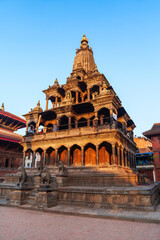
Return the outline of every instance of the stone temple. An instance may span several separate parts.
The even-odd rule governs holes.
[[[50,207],[59,204],[73,204],[78,205],[103,207],[154,210],[159,200],[158,190],[159,184],[151,184],[145,177],[138,174],[135,168],[135,161],[136,145],[133,139],[133,130],[136,126],[122,105],[121,101],[104,75],[99,72],[93,56],[92,48],[88,44],[88,40],[84,34],[79,49],[77,49],[73,65],[73,69],[65,85],[59,85],[57,78],[53,85],[43,91],[46,96],[46,108],[43,112],[39,101],[37,106],[28,113],[23,116],[26,118],[26,134],[23,138],[22,142],[23,150],[23,164],[17,175],[11,176],[6,176],[5,182],[1,184],[0,188],[4,194],[8,194],[8,201],[12,204],[31,204],[35,207]]]

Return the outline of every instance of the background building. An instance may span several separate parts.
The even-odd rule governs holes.
[[[151,140],[146,138],[147,137],[134,137],[134,141],[135,141],[137,147],[136,160],[136,167],[138,171],[141,174],[145,174],[149,180],[156,182],[155,181],[155,176],[154,165],[154,161],[152,149],[152,144]]]
[[[155,163],[154,167],[155,171],[155,177],[156,181],[160,181],[160,123],[155,123],[150,130],[147,131],[143,133],[143,135],[149,138],[149,140],[150,138],[152,143],[153,149],[154,163]]]
[[[15,131],[26,126],[26,121],[23,119],[4,110],[4,104],[2,104],[2,106],[0,110],[0,178],[3,178],[4,174],[11,172],[15,172],[15,170],[19,167],[22,162],[22,155],[23,147],[19,144],[22,140],[22,136],[13,132]]]

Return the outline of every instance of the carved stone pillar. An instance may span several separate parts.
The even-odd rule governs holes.
[[[46,98],[46,112],[48,109],[48,98]]]
[[[120,149],[118,145],[117,147],[117,160],[119,166],[120,164]]]
[[[81,166],[84,166],[84,147],[82,145],[81,150]]]
[[[59,130],[59,119],[57,119],[57,130]]]
[[[68,148],[67,157],[67,164],[69,167],[70,163],[70,147]]]
[[[95,126],[99,125],[98,124],[98,112],[95,112],[94,127]]]
[[[79,121],[75,120],[75,128],[78,128],[78,122]]]
[[[87,98],[89,102],[90,100],[90,89],[87,89]]]
[[[68,128],[71,129],[71,117],[69,117],[68,126],[69,124]]]
[[[55,100],[55,107],[57,107],[58,97],[56,97]]]
[[[36,151],[33,151],[32,158],[32,167],[35,167],[35,157]]]
[[[76,91],[76,105],[78,102],[78,91]]]
[[[96,165],[99,165],[99,145],[96,145]]]
[[[127,166],[130,167],[130,152],[128,152],[128,162]]]
[[[55,166],[57,166],[58,162],[58,149],[55,149]]]
[[[124,162],[123,151],[123,147],[121,150],[121,157],[122,165],[124,168]]]
[[[23,151],[23,159],[22,164],[24,168],[25,166],[25,151]]]
[[[47,165],[46,164],[46,150],[44,150],[43,159],[43,166]]]
[[[90,118],[88,118],[87,121],[87,126],[90,126]]]
[[[128,152],[126,150],[125,155],[125,165],[127,168],[128,164]]]
[[[113,165],[117,164],[116,163],[115,152],[115,144],[112,144],[112,149],[113,161]]]
[[[28,121],[26,124],[26,134],[28,131]]]

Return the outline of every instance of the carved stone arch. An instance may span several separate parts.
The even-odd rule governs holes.
[[[50,166],[54,166],[55,164],[55,149],[51,146],[47,148],[46,151],[46,165]]]
[[[81,166],[81,147],[79,145],[75,144],[74,145],[73,144],[71,148],[70,152],[71,150],[71,155],[70,164],[76,166]]]
[[[112,164],[113,159],[111,158],[113,158],[112,155],[112,147],[111,143],[104,141],[99,145],[99,164],[103,166],[107,166]]]
[[[86,166],[92,166],[90,165],[95,166],[96,164],[96,146],[94,144],[90,143],[89,143],[85,145],[84,150],[84,161]]]
[[[64,165],[67,165],[67,160],[68,158],[67,153],[68,155],[68,151],[67,146],[66,148],[63,144],[60,148],[59,146],[58,153],[58,160],[63,162]]]

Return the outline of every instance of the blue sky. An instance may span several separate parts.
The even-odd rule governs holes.
[[[45,0],[23,0],[18,1],[14,0],[0,0],[0,103],[5,102],[5,110],[21,116],[29,111],[36,106],[38,100],[40,100],[43,110],[45,106],[45,95],[41,91],[52,85],[56,77],[60,84],[64,84],[72,69],[73,62],[76,48],[79,48],[83,33],[85,33],[93,50],[96,63],[99,71],[105,75],[117,94],[121,100],[123,105],[136,124],[135,135],[141,135],[142,132],[150,129],[154,122],[160,122],[160,112],[158,106],[160,99],[160,0],[117,0],[95,1]]]

